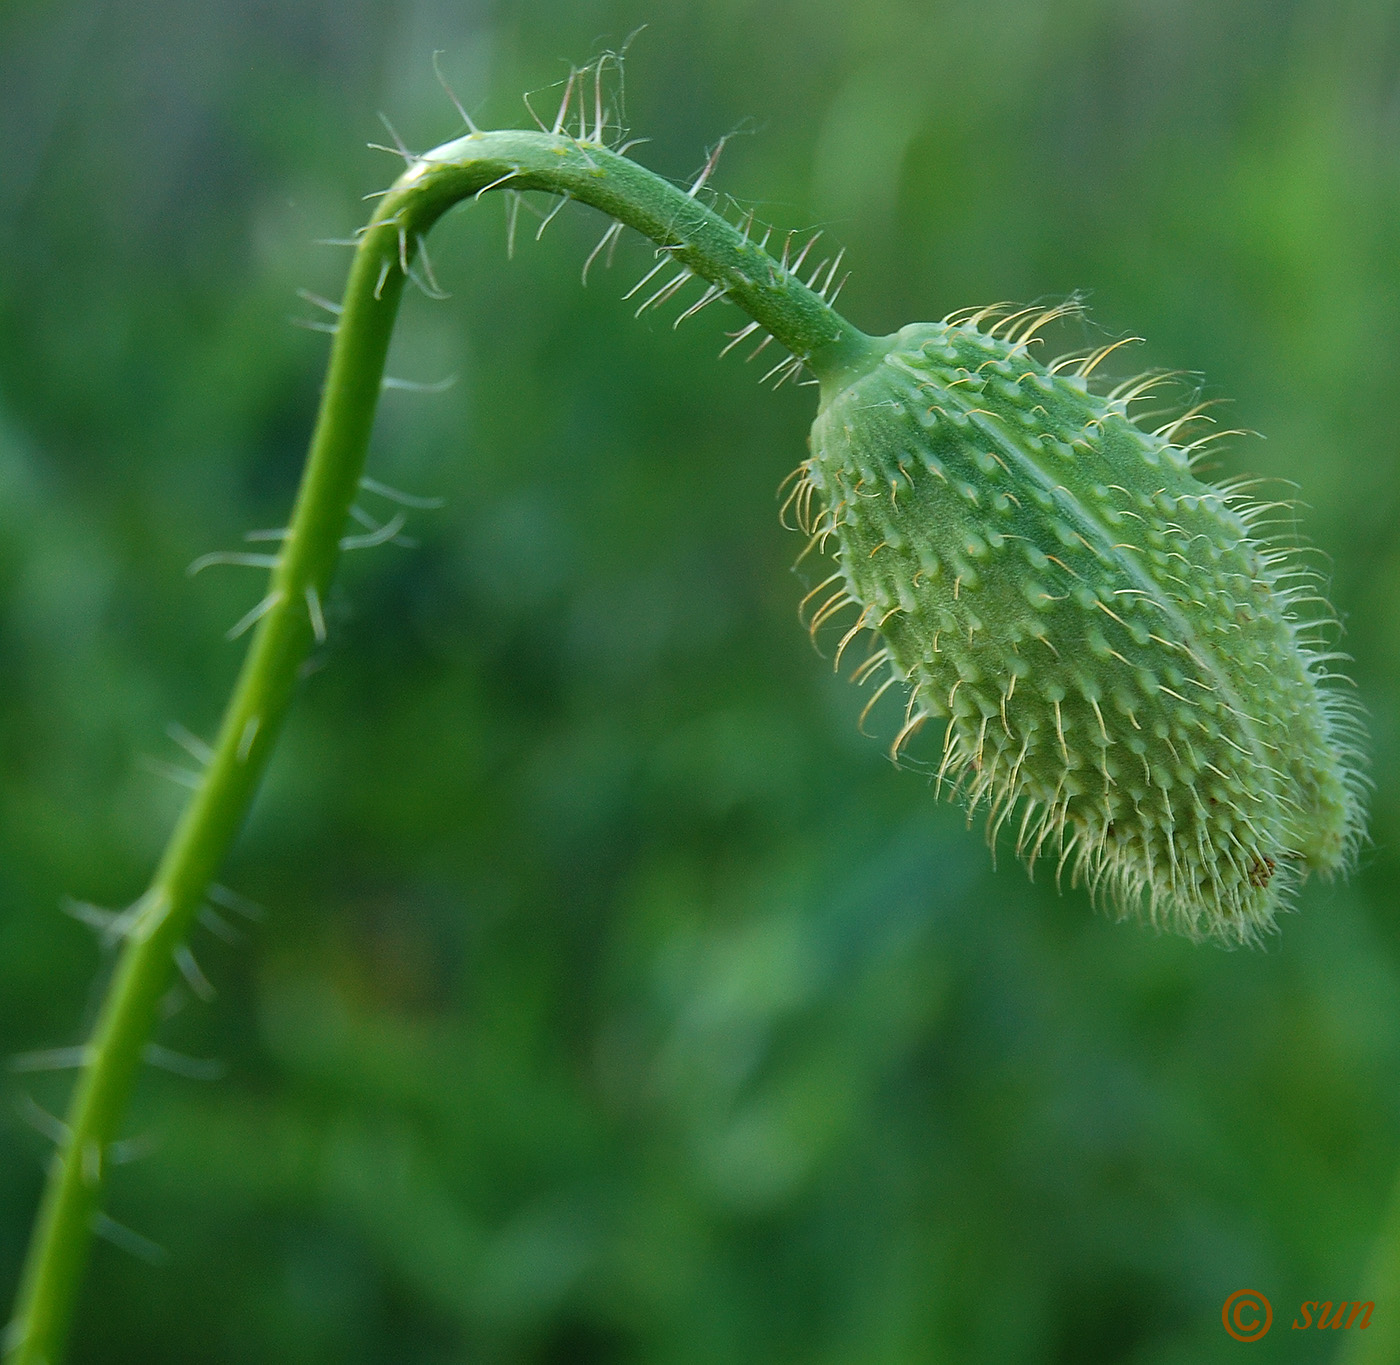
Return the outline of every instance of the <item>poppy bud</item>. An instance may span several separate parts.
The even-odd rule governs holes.
[[[1328,684],[1327,660],[1297,612],[1305,593],[1293,555],[1251,536],[1262,508],[1193,474],[1191,448],[1174,443],[1183,421],[1150,433],[1130,419],[1128,405],[1151,381],[1098,396],[1087,376],[1105,352],[1047,367],[1027,355],[1027,338],[1049,314],[1042,313],[1013,339],[1014,319],[980,331],[977,317],[904,327],[825,382],[796,504],[819,545],[835,542],[835,594],[813,614],[814,629],[848,605],[859,611],[841,646],[868,627],[879,639],[857,674],[906,691],[905,715],[890,752],[896,757],[927,721],[942,731],[935,782],[987,816],[991,840],[1006,826],[1030,869],[1043,854],[1114,907],[1197,937],[1254,940],[1308,874],[1344,870],[1361,838],[1363,816],[1354,704]]]

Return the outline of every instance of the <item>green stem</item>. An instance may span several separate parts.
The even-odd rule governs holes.
[[[397,305],[423,236],[448,207],[493,188],[546,191],[584,201],[650,238],[678,264],[713,284],[822,378],[836,375],[871,343],[781,263],[694,197],[599,144],[541,132],[501,131],[466,135],[419,158],[392,187],[367,225],[351,268],[316,425],[288,536],[271,577],[261,616],[200,787],[173,832],[149,890],[125,915],[123,948],[69,1108],[67,1134],[51,1166],[5,1344],[6,1365],[56,1365],[62,1354],[103,1186],[107,1151],[117,1132],[173,971],[173,961],[247,813],[321,620],[321,608],[339,556],[340,540],[361,479]]]

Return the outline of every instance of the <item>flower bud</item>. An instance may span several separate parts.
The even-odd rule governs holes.
[[[1309,872],[1343,871],[1361,839],[1363,811],[1354,705],[1327,684],[1326,660],[1297,611],[1307,593],[1292,555],[1250,536],[1262,508],[1195,477],[1191,449],[1173,443],[1182,422],[1149,434],[1127,414],[1136,391],[1099,397],[1086,377],[1104,353],[1048,368],[1027,356],[1026,341],[1045,314],[1014,338],[979,331],[976,319],[907,326],[825,383],[796,504],[819,545],[835,542],[837,592],[813,616],[813,629],[848,605],[859,611],[841,646],[868,627],[879,639],[857,678],[887,675],[879,691],[902,685],[907,701],[893,756],[930,720],[942,731],[935,782],[987,814],[990,840],[1006,825],[1029,869],[1045,854],[1101,901],[1196,937],[1254,940]]]

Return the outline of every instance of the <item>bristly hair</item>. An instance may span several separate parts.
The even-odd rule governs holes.
[[[1136,410],[1182,376],[1154,371],[1112,384],[1098,377],[1125,337],[1041,365],[1028,353],[1042,327],[1082,310],[1077,297],[1049,306],[966,309],[934,325],[905,328],[871,369],[825,403],[813,430],[812,454],[784,484],[781,517],[808,537],[801,558],[835,544],[836,571],[803,600],[802,615],[811,633],[835,626],[837,669],[863,635],[870,646],[852,679],[879,683],[861,719],[894,687],[905,698],[889,756],[929,771],[936,790],[985,815],[989,842],[1010,826],[1016,852],[1032,871],[1044,856],[1097,901],[1193,936],[1248,943],[1264,933],[1310,871],[1326,877],[1352,866],[1363,838],[1366,791],[1361,710],[1337,664],[1340,627],[1325,600],[1325,585],[1299,546],[1291,501],[1259,499],[1249,482],[1201,483],[1203,458],[1224,437],[1197,394],[1174,415]],[[941,746],[930,760],[909,759],[908,746],[931,719],[943,721]]]

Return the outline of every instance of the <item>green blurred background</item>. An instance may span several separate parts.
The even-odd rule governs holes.
[[[575,207],[507,263],[496,197],[451,215],[431,245],[450,303],[408,299],[390,372],[457,385],[441,395],[386,393],[370,472],[448,506],[412,517],[420,547],[352,555],[330,608],[331,632],[225,880],[269,911],[232,947],[203,932],[193,947],[220,998],[171,1012],[161,1043],[226,1066],[215,1082],[147,1073],[129,1123],[151,1150],[114,1174],[109,1214],[166,1249],[159,1267],[98,1244],[75,1338],[74,1361],[720,1365],[1324,1360],[1334,1335],[1286,1330],[1300,1300],[1359,1297],[1400,1154],[1400,932],[1396,699],[1400,644],[1396,363],[1400,332],[1400,6],[1363,0],[712,0],[650,8],[598,0],[145,0],[139,5],[8,0],[0,16],[0,1039],[7,1055],[81,1041],[108,962],[63,898],[121,906],[138,895],[184,795],[158,768],[183,761],[167,724],[209,736],[242,651],[222,634],[262,593],[257,574],[184,566],[286,516],[317,397],[327,338],[289,325],[299,286],[336,296],[348,256],[313,239],[348,235],[394,171],[376,111],[420,149],[457,132],[430,53],[483,125],[523,122],[521,100],[649,20],[627,64],[628,109],[645,164],[683,180],[734,130],[714,184],[783,228],[824,225],[856,268],[841,302],[871,332],[983,302],[1088,295],[1093,323],[1064,330],[1063,346],[1136,332],[1151,339],[1117,365],[1186,368],[1266,441],[1236,441],[1219,468],[1293,482],[1338,610],[1373,734],[1374,840],[1350,884],[1311,886],[1264,950],[1223,952],[1110,921],[1079,892],[1027,877],[855,726],[865,699],[812,650],[794,608],[819,573],[777,522],[775,488],[803,454],[812,390],[767,391],[723,344],[722,305],[679,329],[620,300],[651,259],[636,239],[578,286],[601,220]],[[7,1073],[0,1133],[0,1290],[9,1298],[47,1156],[33,1106],[62,1110],[68,1077]],[[1273,1299],[1274,1333],[1249,1348],[1224,1335],[1221,1302],[1246,1286]]]

